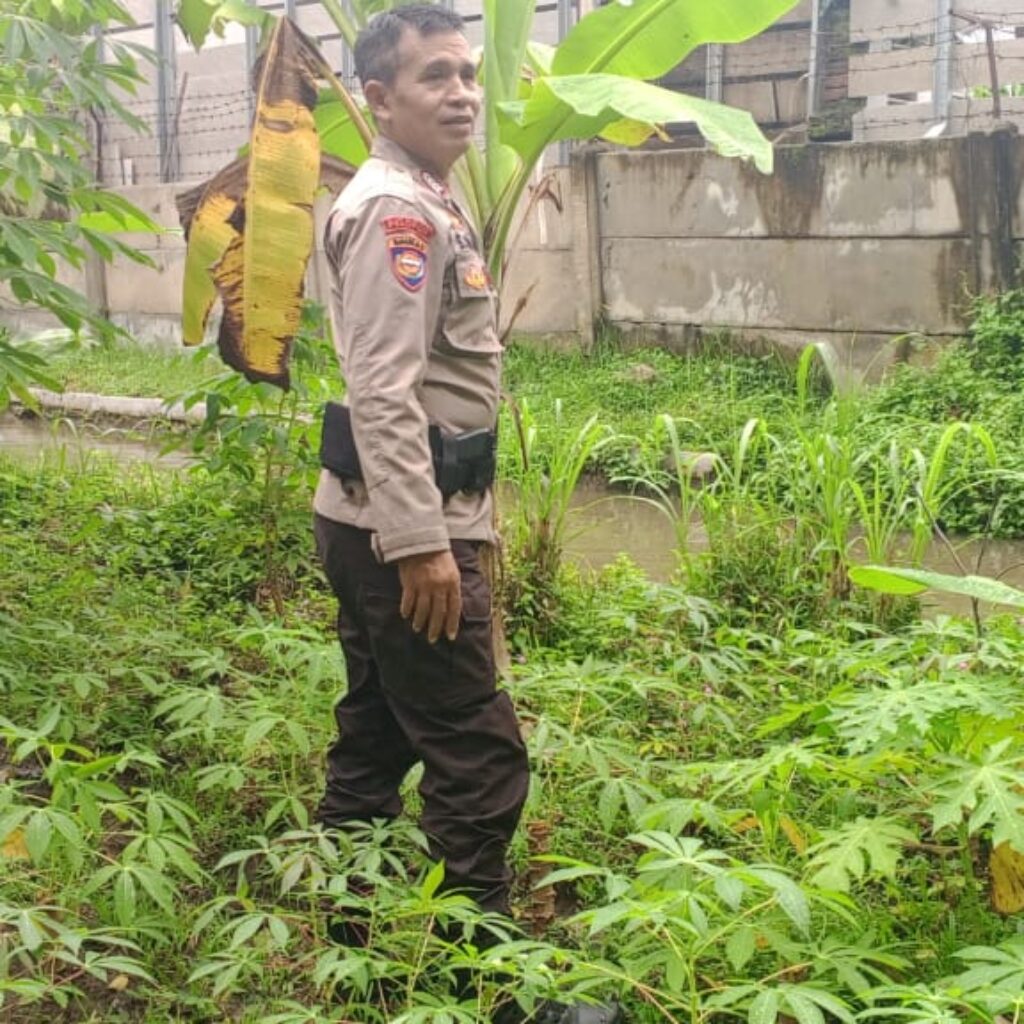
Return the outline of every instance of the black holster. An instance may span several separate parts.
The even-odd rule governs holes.
[[[483,492],[494,482],[496,470],[497,434],[494,430],[481,429],[454,435],[443,431],[435,425],[429,425],[428,436],[434,469],[435,481],[445,500],[460,491]],[[343,480],[363,481],[363,474],[352,428],[350,407],[329,401],[325,407],[320,452],[321,465]]]

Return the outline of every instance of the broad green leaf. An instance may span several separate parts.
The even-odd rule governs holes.
[[[957,576],[918,569],[869,565],[852,567],[849,571],[850,579],[857,585],[884,593],[903,595],[919,594],[929,589],[961,595],[993,603],[1024,608],[1024,592],[995,579],[973,575]]]
[[[179,0],[175,15],[175,19],[185,36],[197,51],[201,48],[210,30],[213,18],[218,4],[217,0]]]
[[[53,826],[48,813],[43,810],[38,810],[30,818],[24,830],[24,843],[33,861],[38,864],[42,861],[51,843],[53,832]]]
[[[793,880],[779,870],[755,865],[748,868],[749,873],[763,882],[775,892],[779,906],[798,930],[805,934],[809,932],[811,922],[810,911],[805,894]]]
[[[93,211],[80,214],[76,221],[80,226],[91,230],[111,234],[131,232],[144,232],[156,234],[166,233],[167,229],[153,221],[144,214],[120,216],[108,211]]]
[[[869,874],[877,876],[890,877],[894,875],[905,843],[913,841],[916,837],[908,830],[891,819],[882,818],[870,819],[861,817],[843,825],[809,849],[811,860],[808,866],[812,883],[827,889],[848,892],[852,881],[857,881]]]
[[[39,948],[46,941],[46,934],[39,926],[34,919],[32,911],[23,910],[18,913],[16,920],[20,938],[23,945],[31,952]]]
[[[785,1002],[799,1024],[825,1024],[824,1016],[820,1008],[799,989],[790,989],[785,992]]]
[[[778,989],[765,989],[752,1001],[748,1013],[748,1024],[775,1024],[778,1014],[780,1000]]]
[[[483,0],[484,58],[485,79],[484,106],[487,146],[487,184],[490,203],[496,203],[508,185],[518,165],[517,154],[500,140],[497,104],[517,98],[529,34],[533,20],[536,0]]]
[[[749,925],[739,925],[731,934],[727,940],[725,950],[727,958],[736,972],[740,973],[753,956],[756,950],[756,931]]]
[[[529,100],[501,104],[502,136],[529,163],[550,142],[564,139],[596,137],[616,122],[627,120],[652,125],[681,122],[694,123],[706,140],[723,156],[752,159],[762,172],[771,172],[773,162],[773,149],[749,113],[699,98],[671,91],[648,83],[606,74],[543,77],[536,82]]]
[[[798,0],[721,0],[711,3],[688,0],[633,0],[609,3],[580,20],[557,49],[552,71],[556,75],[605,72],[637,79],[652,79],[668,73],[696,48],[704,44],[740,42],[760,33],[797,4]]]
[[[533,73],[538,76],[545,76],[552,73],[552,67],[556,51],[555,47],[535,41],[529,41],[526,48],[525,58],[528,66]]]
[[[176,20],[188,40],[198,52],[211,30],[219,36],[223,36],[225,25],[230,22],[256,27],[265,30],[272,20],[272,16],[257,5],[241,0],[180,0],[175,15]]]
[[[348,163],[354,167],[358,167],[367,159],[369,152],[361,135],[344,104],[333,91],[325,91],[321,94],[314,112],[314,119],[322,151]]]
[[[990,995],[997,991],[1001,994],[1024,992],[1024,941],[1014,937],[998,947],[987,947],[971,946],[953,954],[972,966],[954,978],[956,985],[967,993],[983,996]]]
[[[428,900],[434,897],[445,878],[445,865],[443,860],[437,862],[431,869],[421,885],[420,894],[423,898]]]
[[[1024,796],[1021,792],[1021,780],[1024,775],[1024,759],[1019,750],[1006,739],[987,749],[978,762],[948,756],[941,759],[949,770],[936,780],[930,790],[940,798],[931,811],[935,830],[959,824],[967,814],[968,831],[973,834],[984,828],[991,828],[993,846],[1009,843],[1016,851],[1024,853]]]

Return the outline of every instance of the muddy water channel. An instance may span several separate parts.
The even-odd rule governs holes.
[[[673,527],[666,515],[649,504],[615,492],[600,482],[585,481],[576,492],[567,548],[568,557],[585,568],[598,569],[625,553],[654,580],[667,581],[675,568]],[[44,453],[61,454],[72,468],[85,463],[93,452],[127,463],[147,463],[170,469],[186,467],[192,461],[185,450],[162,453],[159,445],[129,438],[120,430],[97,431],[95,427],[78,427],[67,421],[48,422],[0,415],[0,455],[31,462]],[[970,571],[996,577],[1024,589],[1024,540],[988,542],[983,548],[978,541],[954,541],[959,557]],[[928,611],[970,615],[970,601],[953,595],[926,594],[923,600]],[[946,546],[936,542],[926,556],[926,566],[940,572],[959,573],[955,559]],[[698,523],[690,531],[691,549],[696,552],[705,548],[708,540]],[[979,552],[982,556],[980,571],[977,567]]]

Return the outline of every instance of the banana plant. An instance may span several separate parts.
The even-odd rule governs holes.
[[[765,174],[772,170],[772,148],[748,112],[652,85],[701,45],[737,43],[755,36],[797,4],[796,0],[617,0],[582,17],[557,48],[529,41],[537,0],[482,0],[484,35],[482,54],[485,144],[471,147],[454,172],[480,231],[494,280],[503,281],[512,227],[545,150],[555,141],[601,139],[627,146],[639,146],[669,123],[694,123],[709,144],[723,155],[751,160]],[[231,21],[256,26],[264,38],[259,93],[251,146],[234,173],[245,189],[234,202],[214,182],[186,204],[189,251],[184,300],[187,344],[201,341],[213,296],[219,294],[230,315],[223,318],[219,345],[228,362],[251,378],[288,386],[287,362],[301,299],[301,276],[312,249],[312,220],[307,211],[318,184],[315,172],[303,174],[301,189],[290,181],[287,169],[296,159],[288,146],[271,146],[281,117],[265,111],[266,81],[292,81],[292,111],[304,108],[310,116],[298,115],[306,172],[315,167],[314,151],[343,163],[320,162],[333,169],[336,188],[341,167],[357,167],[367,158],[374,128],[354,97],[337,80],[312,41],[268,12],[239,0],[179,0],[177,24],[196,48]],[[288,235],[288,287],[267,290],[253,267],[267,260],[268,229],[284,202],[294,229]],[[371,15],[401,5],[400,0],[320,0],[350,47]]]

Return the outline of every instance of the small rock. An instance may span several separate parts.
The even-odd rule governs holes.
[[[688,470],[690,479],[694,486],[701,487],[708,485],[716,478],[716,458],[711,452],[694,452],[684,451],[679,453],[681,462],[684,468]],[[664,470],[674,477],[676,473],[676,461],[673,455],[669,454],[665,458],[663,465]]]
[[[626,369],[623,373],[623,377],[637,383],[650,383],[657,379],[659,375],[657,370],[649,364],[643,363],[637,363]]]

